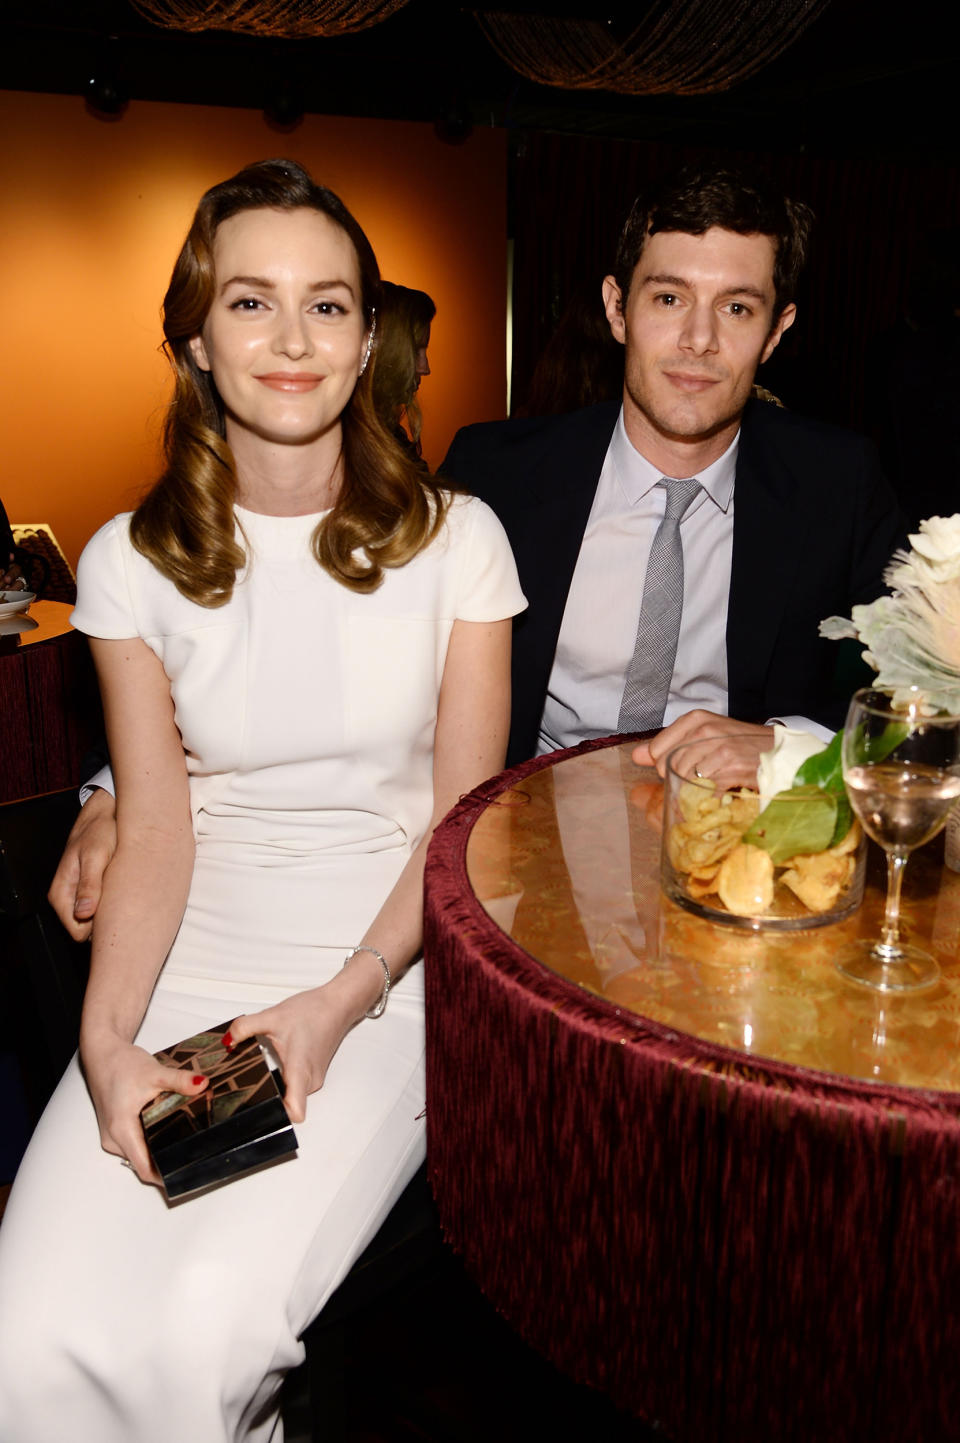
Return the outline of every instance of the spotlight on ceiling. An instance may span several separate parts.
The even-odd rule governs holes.
[[[112,120],[120,118],[127,108],[130,99],[129,92],[122,79],[123,57],[115,40],[112,36],[92,66],[87,77],[84,89],[85,102],[88,110],[97,118]]]
[[[459,101],[455,100],[443,106],[434,119],[434,129],[438,139],[447,144],[454,145],[462,145],[470,136],[473,129],[472,116],[467,106]]]
[[[294,130],[302,121],[304,114],[304,106],[301,98],[295,90],[278,86],[268,95],[263,108],[265,118],[272,129],[287,132]]]

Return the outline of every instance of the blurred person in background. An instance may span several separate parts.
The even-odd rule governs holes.
[[[431,324],[436,314],[436,306],[431,297],[423,291],[384,281],[382,285],[382,305],[378,320],[378,336],[373,368],[373,403],[379,419],[411,459],[424,466],[420,441],[422,418],[417,396],[422,378],[430,374],[427,352],[430,341]]]
[[[0,591],[32,591],[38,595],[41,591],[49,569],[44,561],[16,543],[2,500],[0,500]]]
[[[562,414],[601,402],[620,399],[623,385],[624,350],[612,335],[601,295],[601,277],[594,282],[579,285],[570,298],[553,333],[537,361],[524,404],[517,411],[517,415],[534,417]]]

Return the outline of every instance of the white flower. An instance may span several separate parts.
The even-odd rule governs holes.
[[[831,616],[820,623],[819,634],[824,638],[833,640],[852,639],[858,639],[859,633],[852,621],[838,616]]]
[[[876,685],[901,697],[911,688],[919,688],[930,707],[960,714],[960,514],[948,518],[934,517],[921,522],[919,533],[910,537],[911,551],[896,553],[884,576],[894,593],[865,606],[853,607],[851,622],[834,616],[821,623],[820,634],[833,640],[855,635],[865,645],[864,658],[877,672]]]
[[[775,736],[774,747],[761,754],[758,767],[757,780],[761,811],[777,793],[791,788],[795,776],[801,765],[811,756],[825,749],[825,744],[817,738],[805,732],[790,729],[776,722],[773,728]]]
[[[945,518],[937,516],[921,521],[919,533],[910,535],[911,551],[897,553],[886,573],[887,582],[893,586],[951,581],[960,575],[960,514]]]

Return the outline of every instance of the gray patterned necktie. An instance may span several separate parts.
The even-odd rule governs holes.
[[[680,520],[701,489],[699,481],[692,479],[681,480],[665,478],[656,484],[666,489],[667,496],[665,513],[655,535],[648,560],[634,654],[627,671],[618,722],[619,733],[651,730],[662,726],[676,655],[683,604],[684,567]]]

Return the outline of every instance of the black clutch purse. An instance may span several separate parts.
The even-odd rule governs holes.
[[[261,1041],[254,1036],[227,1049],[222,1042],[231,1024],[224,1022],[155,1054],[163,1064],[209,1077],[208,1087],[193,1097],[165,1091],[145,1107],[140,1114],[150,1155],[170,1200],[178,1200],[297,1152],[297,1140],[282,1100],[282,1075],[270,1065]]]

